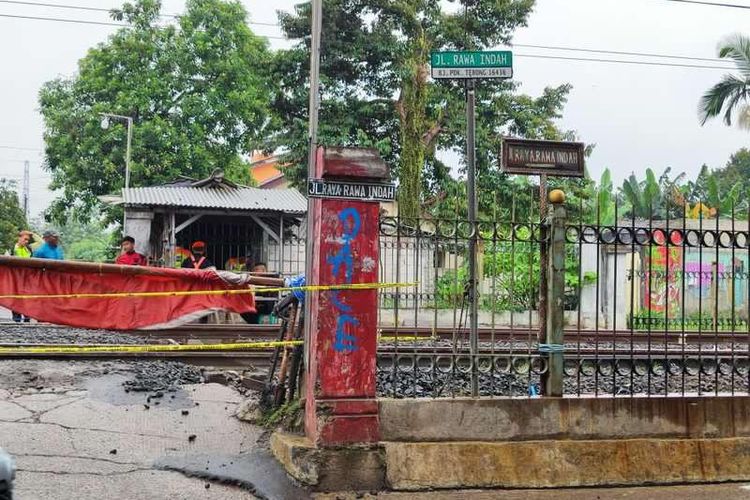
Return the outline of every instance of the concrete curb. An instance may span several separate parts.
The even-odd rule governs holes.
[[[740,481],[750,479],[750,438],[727,438],[723,439],[648,439],[577,441],[478,442],[384,443],[388,486],[396,490],[418,490],[434,488],[545,488],[591,486],[659,484]]]

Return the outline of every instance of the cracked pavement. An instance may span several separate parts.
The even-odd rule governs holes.
[[[148,392],[126,393],[121,384],[127,377],[127,365],[108,364],[105,368],[97,367],[95,362],[75,364],[62,361],[0,360],[0,445],[16,458],[18,470],[14,493],[19,500],[32,499],[79,500],[109,498],[145,499],[253,499],[251,493],[234,485],[187,476],[180,473],[158,469],[155,462],[182,457],[205,456],[229,457],[256,450],[264,429],[234,419],[233,414],[242,397],[233,389],[219,384],[186,385],[176,391],[158,396]]]

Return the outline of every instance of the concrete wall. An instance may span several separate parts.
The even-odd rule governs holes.
[[[415,326],[424,327],[458,327],[461,320],[462,327],[468,327],[467,315],[469,310],[469,306],[467,302],[461,315],[460,306],[455,309],[440,309],[426,308],[416,309],[399,304],[398,318],[393,308],[382,307],[382,303],[378,312],[380,325],[390,327],[396,326],[405,327]],[[521,330],[529,328],[536,328],[538,324],[538,311],[500,312],[493,313],[480,310],[478,316],[478,323],[480,328],[512,328]],[[595,308],[581,312],[581,328],[590,329],[595,328]],[[565,324],[574,327],[578,324],[578,311],[564,311]],[[604,327],[604,317],[600,315],[600,327]]]
[[[154,217],[153,212],[143,211],[136,211],[126,210],[126,217],[124,231],[124,235],[132,236],[136,241],[135,247],[136,251],[149,257],[150,252],[151,224]]]
[[[382,441],[432,442],[451,441],[503,441],[569,439],[700,438],[750,437],[750,396],[734,397],[668,398],[589,398],[469,399],[379,399]]]
[[[305,438],[273,434],[271,447],[275,455],[295,478],[318,489],[370,490],[382,486],[384,472],[386,486],[395,490],[418,490],[448,488],[553,488],[562,487],[744,481],[750,479],[750,396],[679,398],[578,398],[398,400],[379,399],[381,442],[379,447],[369,448],[360,447],[329,449],[316,448]]]

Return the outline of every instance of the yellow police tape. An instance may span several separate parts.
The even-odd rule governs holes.
[[[0,358],[4,353],[33,354],[37,353],[46,354],[85,353],[108,352],[162,352],[185,351],[191,352],[196,351],[235,351],[281,347],[303,345],[303,340],[292,340],[290,341],[271,341],[224,344],[192,344],[170,345],[128,345],[116,344],[104,346],[90,346],[60,345],[45,347],[40,346],[28,347],[0,347]]]
[[[381,341],[389,342],[394,341],[408,341],[431,340],[435,340],[438,338],[435,336],[426,336],[380,336],[377,338]]]
[[[364,290],[390,288],[402,288],[418,286],[419,282],[409,283],[367,283],[324,285],[310,285],[299,287],[273,287],[255,286],[245,289],[217,290],[180,291],[172,292],[123,292],[101,293],[47,294],[26,295],[18,294],[0,295],[0,299],[72,299],[95,298],[109,298],[114,299],[140,297],[162,297],[208,295],[222,295],[251,294],[259,292],[285,292],[302,291],[306,292],[340,290]]]
[[[62,344],[46,346],[20,347],[0,347],[0,358],[4,354],[56,354],[79,353],[94,353],[101,352],[105,353],[118,352],[140,353],[151,352],[166,352],[185,351],[189,352],[204,351],[238,351],[282,347],[289,347],[302,345],[305,341],[299,340],[291,340],[287,341],[267,341],[221,344],[193,344],[165,345],[161,344],[147,345],[126,345],[120,344],[89,346],[84,346],[68,344]],[[429,340],[434,337],[422,336],[385,336],[379,337],[379,341],[400,340]]]

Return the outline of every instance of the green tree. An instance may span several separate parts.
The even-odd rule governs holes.
[[[739,183],[743,193],[747,193],[750,188],[750,151],[746,148],[742,148],[731,155],[725,167],[716,169],[712,172],[716,179],[718,191],[721,193],[729,193],[735,185]]]
[[[747,103],[750,96],[750,38],[740,34],[736,34],[729,37],[721,43],[718,52],[718,57],[730,59],[736,63],[738,75],[725,74],[720,81],[712,87],[702,96],[699,106],[699,114],[701,125],[705,124],[708,119],[715,117],[724,112],[723,120],[727,126],[731,125],[733,114],[739,112],[739,124],[744,128],[750,128],[750,108]]]
[[[59,78],[46,83],[40,91],[39,99],[44,120],[47,167],[52,174],[51,188],[61,190],[61,194],[50,207],[49,215],[63,222],[71,212],[85,218],[98,203],[97,196],[114,192],[124,185],[126,132],[124,124],[118,123],[103,131],[100,125],[102,111],[133,117],[134,123],[132,147],[131,186],[141,186],[175,179],[179,174],[201,178],[221,167],[232,180],[247,181],[250,173],[239,155],[257,148],[271,122],[268,109],[273,81],[267,73],[270,55],[265,41],[251,32],[246,23],[247,13],[237,0],[187,0],[185,13],[174,23],[165,25],[159,15],[161,5],[158,0],[138,0],[112,12],[113,19],[127,22],[131,27],[120,29],[106,41],[91,49],[79,62],[77,75],[71,79]]]
[[[27,221],[18,199],[15,182],[0,177],[0,252],[11,251],[16,242],[18,231],[27,228]]]
[[[430,81],[428,62],[431,51],[467,48],[479,50],[509,42],[515,28],[525,25],[534,0],[470,1],[467,16],[462,10],[449,12],[444,4],[435,0],[324,0],[323,35],[321,47],[321,101],[319,139],[320,144],[363,145],[364,140],[381,151],[399,182],[400,214],[409,217],[419,215],[421,205],[445,199],[441,192],[454,190],[449,170],[434,156],[437,150],[465,150],[465,116],[464,89],[459,81]],[[478,186],[486,195],[480,202],[480,211],[492,211],[494,193],[513,190],[507,178],[496,170],[500,136],[506,134],[552,139],[562,136],[553,123],[560,113],[570,88],[566,85],[547,89],[537,98],[513,94],[518,84],[510,81],[486,80],[479,82],[477,93]],[[274,62],[281,86],[273,105],[282,121],[289,126],[279,133],[269,148],[279,145],[288,146],[287,161],[299,167],[306,165],[307,145],[307,75],[309,71],[310,3],[305,1],[293,14],[278,14],[286,37],[300,41],[293,49],[277,52]],[[297,168],[297,183],[304,180],[304,168]]]

